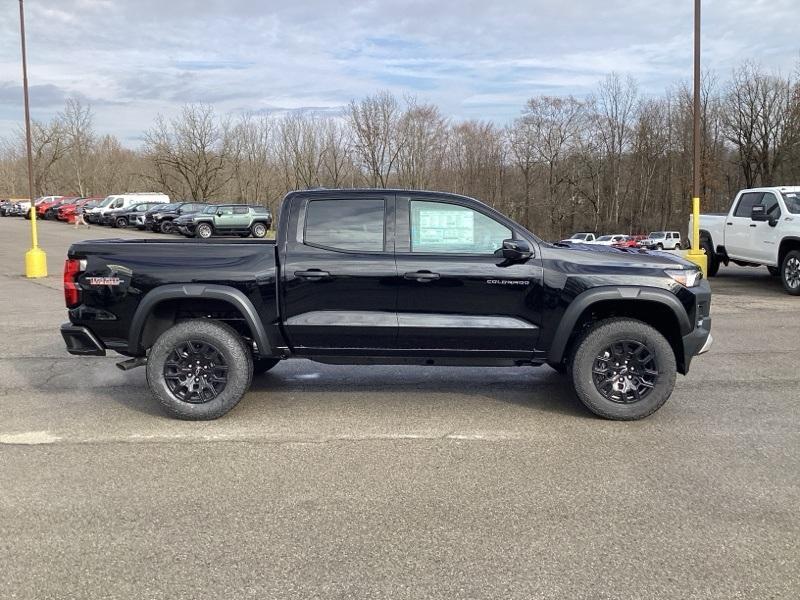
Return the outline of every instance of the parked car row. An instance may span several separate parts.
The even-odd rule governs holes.
[[[680,233],[676,231],[659,231],[651,232],[648,236],[640,235],[615,234],[599,236],[589,232],[579,232],[559,242],[563,244],[574,245],[580,244],[606,246],[621,248],[640,248],[660,250],[672,250],[681,249],[682,245]]]
[[[246,237],[264,238],[272,225],[272,216],[269,210],[263,206],[234,203],[226,204],[211,204],[203,202],[171,202],[167,195],[156,193],[131,193],[89,198],[54,196],[46,196],[36,200],[32,209],[30,201],[3,201],[0,205],[0,216],[24,216],[30,219],[31,211],[36,210],[37,218],[72,222],[78,212],[82,212],[87,223],[121,228],[134,227],[159,233],[178,233],[188,237],[209,238],[216,235],[235,235]]]

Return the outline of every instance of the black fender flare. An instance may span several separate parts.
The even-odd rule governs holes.
[[[128,346],[128,352],[133,356],[139,356],[144,354],[145,349],[141,347],[141,338],[145,322],[157,305],[165,300],[198,298],[220,300],[231,304],[240,311],[253,335],[260,354],[269,357],[272,353],[272,348],[262,322],[253,304],[243,292],[230,286],[211,284],[168,284],[155,288],[146,294],[140,302],[136,310],[129,329]]]
[[[591,289],[583,292],[572,301],[564,313],[553,338],[548,356],[548,362],[552,364],[560,363],[563,359],[567,345],[580,316],[588,308],[595,303],[612,300],[641,301],[656,302],[669,308],[679,323],[681,336],[685,335],[692,330],[692,324],[684,307],[675,295],[665,290],[655,288],[631,286],[611,286]]]

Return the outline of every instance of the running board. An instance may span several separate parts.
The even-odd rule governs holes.
[[[116,363],[116,366],[123,371],[127,371],[132,369],[138,367],[146,365],[147,361],[147,357],[136,357]]]

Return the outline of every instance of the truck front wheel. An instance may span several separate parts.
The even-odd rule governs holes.
[[[792,250],[786,254],[782,263],[781,270],[781,277],[784,288],[790,295],[800,295],[800,250]]]
[[[167,413],[176,418],[187,420],[208,420],[215,419],[227,413],[239,402],[249,386],[253,371],[252,355],[242,338],[233,328],[217,321],[202,319],[196,319],[176,324],[161,335],[152,347],[148,356],[146,371],[148,387]]]
[[[199,223],[196,228],[196,233],[200,238],[207,239],[211,237],[213,233],[213,229],[211,225],[207,223]]]
[[[614,318],[597,322],[580,339],[574,353],[571,372],[576,393],[585,406],[594,413],[605,418],[615,420],[637,420],[651,415],[665,403],[672,393],[676,377],[676,361],[672,347],[663,335],[651,326],[638,320],[623,318]]]

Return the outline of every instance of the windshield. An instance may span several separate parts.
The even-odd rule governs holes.
[[[664,238],[665,236],[665,232],[661,231],[657,232],[652,232],[649,234],[649,238],[654,239]]]
[[[113,196],[109,196],[104,199],[98,206],[101,207],[105,207],[112,203],[112,202],[117,198]]]
[[[787,193],[783,193],[783,198],[786,205],[788,211],[793,214],[800,214],[800,193],[794,192],[789,192]]]
[[[585,240],[589,237],[589,233],[577,233],[570,237],[572,238],[569,239],[580,240]]]
[[[596,241],[608,241],[612,239],[612,236],[609,235],[598,237]]]
[[[215,205],[208,205],[203,212],[205,214],[213,214],[217,210],[217,206]]]

